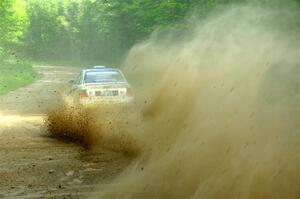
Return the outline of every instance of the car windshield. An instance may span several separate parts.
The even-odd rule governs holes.
[[[125,82],[125,80],[123,76],[120,72],[114,71],[98,72],[94,72],[94,71],[92,72],[86,72],[84,80],[85,83],[101,83],[118,82]]]

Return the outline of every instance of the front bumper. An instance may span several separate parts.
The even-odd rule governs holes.
[[[99,97],[95,98],[91,97],[88,97],[84,98],[80,98],[79,103],[80,105],[87,106],[101,105],[120,104],[120,105],[124,104],[124,105],[128,104],[132,104],[134,102],[134,98],[132,97]]]

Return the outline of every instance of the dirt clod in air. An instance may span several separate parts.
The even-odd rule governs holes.
[[[69,142],[75,142],[80,144],[86,148],[90,148],[97,141],[97,137],[93,135],[90,128],[93,123],[93,118],[91,118],[87,110],[80,107],[72,107],[64,106],[60,108],[49,112],[47,118],[45,122],[49,135],[58,139]]]
[[[138,148],[137,142],[129,132],[128,120],[135,120],[136,116],[136,112],[131,109],[133,108],[120,107],[112,105],[107,105],[91,107],[73,106],[65,105],[57,109],[50,111],[47,116],[45,123],[48,133],[52,137],[67,142],[73,142],[82,145],[85,149],[89,149],[97,147],[102,147],[111,150],[124,153],[125,155],[136,156],[138,152]]]

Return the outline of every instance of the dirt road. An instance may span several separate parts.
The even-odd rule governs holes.
[[[78,73],[78,69],[62,67],[52,67],[38,66],[37,69],[44,77],[26,88],[21,88],[6,95],[0,97],[0,155],[1,159],[0,166],[0,198],[83,198],[91,192],[96,189],[98,185],[109,182],[124,169],[130,160],[121,154],[114,152],[101,149],[94,151],[86,151],[77,145],[64,143],[48,137],[43,123],[46,111],[60,105],[60,93],[67,81],[75,77]]]

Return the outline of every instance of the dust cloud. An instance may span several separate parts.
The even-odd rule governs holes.
[[[111,184],[101,186],[99,191],[91,198],[146,198],[293,198],[300,198],[300,94],[299,90],[300,80],[300,21],[299,8],[295,5],[288,8],[264,9],[251,6],[238,6],[216,11],[203,21],[191,21],[188,33],[170,33],[162,38],[159,33],[132,48],[127,57],[124,70],[136,89],[138,106],[142,111],[141,116],[132,121],[124,131],[138,143],[138,156],[126,170]]]

